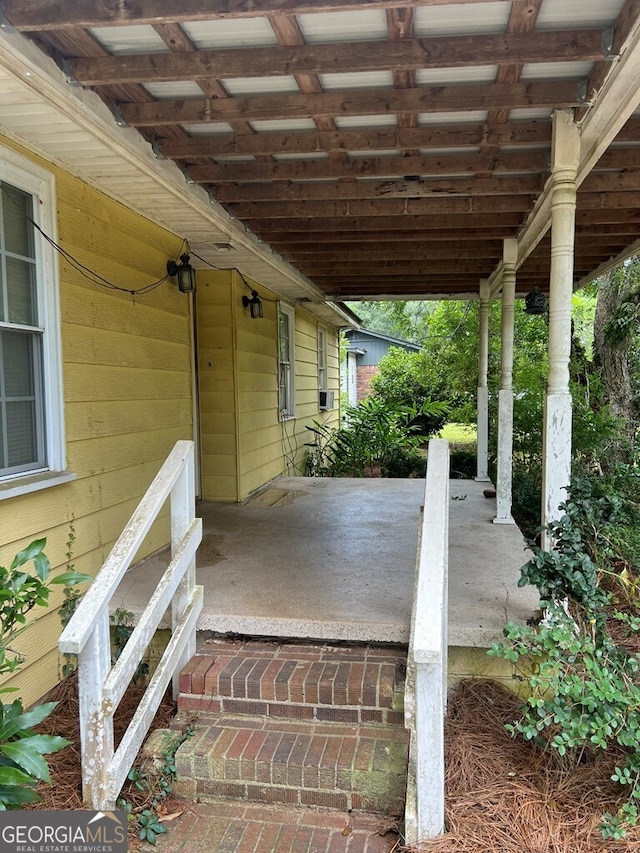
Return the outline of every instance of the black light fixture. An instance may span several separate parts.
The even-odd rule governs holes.
[[[180,256],[181,263],[177,264],[174,260],[167,261],[167,274],[171,277],[176,276],[178,281],[178,287],[181,292],[188,293],[196,291],[196,274],[195,270],[190,264],[190,254],[184,254]]]
[[[248,307],[250,310],[250,315],[252,319],[263,318],[263,304],[256,290],[251,290],[251,298],[243,294],[242,303],[245,308]]]
[[[540,315],[546,313],[546,297],[540,290],[535,289],[526,295],[524,313],[531,315]]]

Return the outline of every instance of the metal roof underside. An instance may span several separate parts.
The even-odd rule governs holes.
[[[518,292],[548,288],[550,261],[550,207],[551,117],[555,109],[572,110],[582,130],[575,256],[576,285],[637,248],[640,232],[640,1],[631,0],[312,0],[94,0],[5,0],[0,39],[0,123],[11,133],[154,220],[187,238],[193,250],[215,267],[235,267],[334,321],[338,314],[330,303],[356,299],[476,297],[481,279],[498,285],[504,238],[519,238]]]

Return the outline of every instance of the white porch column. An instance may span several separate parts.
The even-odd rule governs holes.
[[[481,281],[479,291],[479,331],[478,364],[477,413],[477,471],[476,480],[482,482],[488,482],[488,425],[489,421],[488,412],[488,324],[490,291],[488,281]]]
[[[576,178],[580,155],[580,133],[571,111],[563,110],[554,112],[552,149],[551,256],[549,303],[549,370],[544,419],[543,446],[542,525],[560,517],[559,506],[566,498],[571,474],[571,448],[572,402],[569,387],[569,370],[571,339],[571,309],[572,305],[576,194]],[[548,537],[543,534],[542,548],[549,547]]]
[[[496,490],[496,516],[493,523],[514,524],[511,514],[512,494],[513,409],[513,387],[512,383],[516,270],[518,255],[518,244],[516,238],[508,238],[504,240],[503,255],[502,310],[501,361],[501,379],[498,402],[498,448]]]

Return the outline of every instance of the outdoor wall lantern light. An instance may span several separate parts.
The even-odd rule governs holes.
[[[540,315],[546,313],[546,299],[544,294],[538,290],[535,289],[526,295],[524,313],[531,315]]]
[[[250,309],[250,315],[252,319],[263,318],[263,304],[256,290],[251,290],[251,298],[243,294],[242,301],[243,306]]]
[[[181,263],[177,264],[174,260],[167,261],[167,274],[171,277],[176,276],[179,290],[184,293],[196,292],[196,271],[190,264],[190,254],[184,254],[180,256]]]

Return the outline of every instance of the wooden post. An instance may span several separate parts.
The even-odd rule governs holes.
[[[103,700],[103,684],[111,668],[110,634],[108,609],[106,605],[94,622],[94,628],[78,657],[79,711],[82,753],[82,778],[83,800],[94,809],[111,810],[115,807],[115,802],[109,799],[109,768],[114,752],[113,707],[105,707]]]
[[[544,417],[543,452],[542,523],[546,524],[560,516],[559,506],[566,498],[571,475],[571,446],[572,402],[569,387],[569,368],[571,341],[571,318],[575,229],[575,214],[577,191],[576,179],[580,156],[580,131],[574,121],[572,111],[560,110],[554,113],[552,149],[551,266],[549,300],[549,372]],[[542,546],[547,549],[551,544],[547,535],[543,534]]]
[[[511,514],[512,496],[513,412],[513,387],[512,382],[513,360],[516,269],[518,257],[518,244],[516,238],[506,238],[503,244],[502,312],[501,363],[501,380],[498,401],[498,450],[496,488],[496,516],[493,523],[514,524]]]
[[[170,501],[171,507],[171,551],[173,557],[189,529],[195,515],[195,475],[194,450],[192,445],[181,472],[171,493]],[[195,556],[191,562],[172,600],[172,632],[176,631],[183,614],[191,602],[195,587],[196,573]],[[179,693],[179,674],[184,665],[196,654],[196,632],[194,628],[186,649],[175,671],[172,682],[173,695],[176,700]]]
[[[477,413],[477,471],[476,480],[480,482],[488,482],[488,420],[488,335],[489,302],[490,294],[488,281],[481,281],[479,291],[479,331],[478,364]]]

